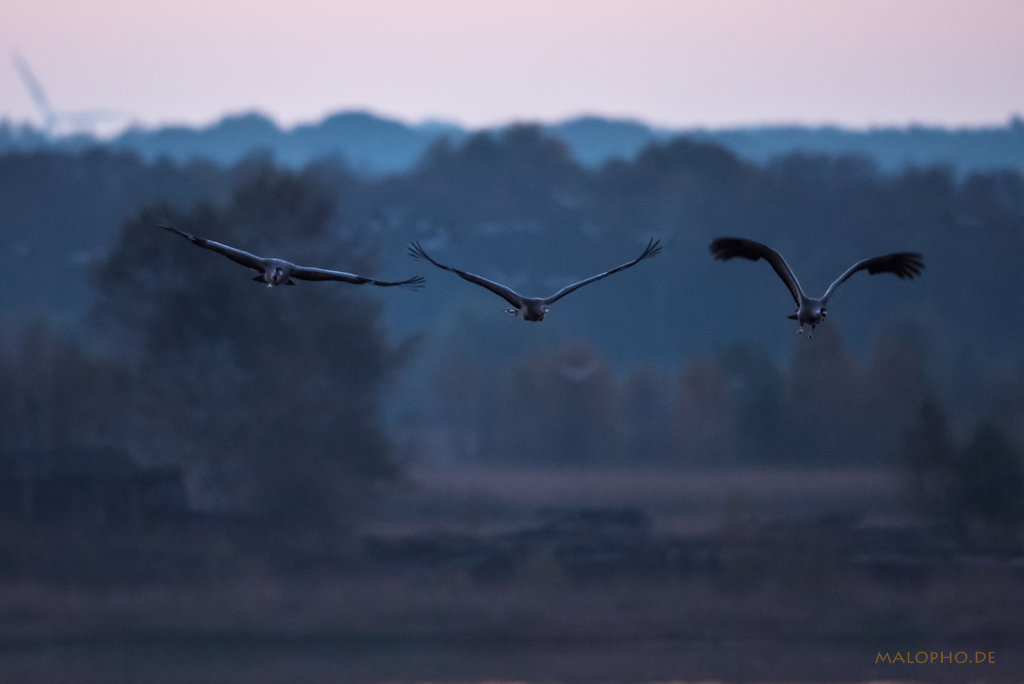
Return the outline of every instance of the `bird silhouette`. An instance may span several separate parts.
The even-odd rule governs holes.
[[[297,265],[283,259],[268,257],[261,257],[239,249],[180,230],[165,220],[158,220],[156,225],[190,240],[195,245],[218,253],[240,264],[258,272],[254,280],[265,283],[268,287],[283,285],[295,285],[294,279],[313,281],[338,281],[356,284],[370,283],[382,287],[398,286],[414,289],[422,287],[424,279],[418,275],[402,281],[383,281],[341,271]]]
[[[506,300],[513,308],[505,310],[510,314],[520,317],[526,321],[542,321],[550,309],[550,305],[579,288],[635,265],[642,260],[656,255],[661,251],[660,240],[651,238],[643,252],[635,259],[609,270],[564,287],[550,296],[537,298],[523,296],[506,286],[477,275],[439,263],[429,256],[418,241],[413,241],[409,247],[409,254],[415,259],[428,261],[436,267],[455,273],[464,279],[487,289]]]
[[[793,272],[779,252],[761,243],[744,238],[722,237],[711,241],[709,248],[715,259],[724,261],[736,257],[740,257],[755,261],[759,259],[766,260],[786,285],[797,304],[797,310],[790,318],[798,321],[800,325],[798,332],[804,332],[804,326],[809,325],[812,332],[816,326],[824,322],[827,315],[826,305],[837,287],[855,273],[865,269],[869,274],[892,273],[903,279],[911,279],[920,274],[924,267],[921,254],[912,252],[899,252],[861,260],[851,266],[832,283],[821,298],[813,298],[806,295]]]

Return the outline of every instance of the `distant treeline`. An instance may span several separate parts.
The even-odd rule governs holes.
[[[7,447],[29,454],[64,445],[115,446],[145,461],[185,464],[197,505],[305,520],[335,512],[373,491],[361,483],[393,480],[402,469],[392,446],[403,444],[402,456],[575,464],[639,462],[716,465],[729,462],[880,463],[901,457],[925,403],[943,408],[961,444],[985,422],[1009,445],[1024,443],[1024,369],[1020,255],[1024,238],[1024,178],[1016,171],[959,173],[948,167],[912,167],[890,174],[865,157],[797,154],[756,165],[711,142],[680,138],[646,147],[633,158],[589,168],[540,127],[524,126],[433,143],[411,171],[371,178],[328,160],[293,171],[259,155],[227,167],[208,162],[143,161],[135,154],[96,148],[80,153],[40,150],[0,155],[0,248],[8,255],[0,278],[5,424],[14,426]],[[706,246],[717,235],[743,235],[773,244],[787,256],[807,289],[817,292],[857,258],[899,250],[922,251],[927,271],[915,282],[859,274],[834,297],[829,322],[810,341],[795,335],[791,298],[765,263],[713,262]],[[429,282],[419,294],[319,282],[271,291],[253,284],[244,269],[154,227],[152,214],[163,214],[187,230],[261,253],[394,279],[419,271]],[[528,294],[542,294],[631,257],[653,235],[666,245],[659,257],[565,298],[540,325],[511,319],[494,295],[405,256],[406,242],[417,238],[445,261],[507,282]]]
[[[257,150],[269,154],[280,165],[298,169],[315,160],[332,158],[363,174],[379,175],[405,172],[415,167],[429,147],[441,140],[458,143],[478,133],[499,133],[503,129],[473,130],[444,121],[411,124],[361,111],[342,111],[317,122],[282,128],[264,114],[250,113],[228,116],[206,127],[167,126],[151,129],[132,127],[106,141],[84,133],[51,139],[36,127],[0,122],[0,152],[45,149],[81,151],[97,145],[136,153],[149,162],[163,157],[182,163],[200,158],[231,166]],[[950,128],[921,125],[851,129],[834,126],[767,125],[713,129],[675,129],[654,127],[634,120],[584,116],[542,126],[544,133],[565,143],[576,161],[592,169],[614,159],[630,160],[647,146],[682,136],[718,143],[747,160],[762,163],[796,152],[866,156],[888,172],[908,166],[946,165],[962,172],[1008,169],[1024,171],[1024,124],[1018,116],[1001,126]]]

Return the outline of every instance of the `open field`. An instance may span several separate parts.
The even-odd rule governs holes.
[[[738,468],[717,470],[649,469],[563,469],[495,468],[441,465],[415,467],[410,474],[411,485],[399,502],[389,501],[377,508],[371,526],[376,532],[407,525],[420,529],[431,524],[458,531],[479,531],[522,524],[538,511],[547,508],[639,508],[651,517],[658,531],[685,534],[714,531],[738,515],[751,520],[767,521],[834,514],[860,516],[873,520],[907,517],[901,473],[893,468],[849,468],[810,470],[803,468]]]
[[[329,550],[297,537],[285,541],[254,526],[194,531],[156,530],[134,539],[91,532],[52,531],[28,543],[10,528],[3,533],[6,554],[29,548],[50,573],[12,574],[0,579],[0,673],[4,682],[467,682],[490,681],[565,682],[978,680],[1011,682],[1024,668],[1024,583],[1018,556],[944,551],[934,544],[905,549],[905,565],[872,561],[878,530],[903,530],[896,539],[913,539],[894,474],[886,470],[804,472],[782,470],[702,473],[443,470],[415,471],[415,480]],[[615,528],[555,529],[538,524],[537,510],[642,510],[650,526]],[[879,652],[994,652],[995,662],[971,665],[875,663]],[[477,549],[499,548],[506,565],[484,572],[450,540]],[[386,558],[372,552],[370,541],[400,549]],[[110,555],[110,577],[96,574],[105,553]],[[919,551],[928,563],[913,563]]]
[[[958,581],[899,591],[861,583],[835,582],[832,594],[820,586],[809,592],[774,581],[770,587],[738,593],[701,582],[676,582],[660,586],[620,581],[611,586],[570,587],[536,573],[512,586],[479,585],[460,577],[391,578],[355,581],[252,578],[219,586],[100,591],[88,599],[90,615],[73,614],[89,591],[43,588],[21,609],[23,634],[0,638],[0,669],[5,681],[36,682],[426,682],[519,681],[542,682],[785,681],[873,681],[882,679],[1016,681],[1023,660],[1019,645],[1021,597],[1008,578],[964,574]],[[965,666],[877,664],[879,652],[992,652],[996,662]],[[28,635],[26,612],[38,609],[45,604],[50,628]],[[11,606],[4,606],[5,625],[10,625]],[[26,588],[7,585],[4,594]]]

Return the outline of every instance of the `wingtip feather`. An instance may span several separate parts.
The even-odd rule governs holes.
[[[410,242],[407,252],[414,259],[420,261],[426,259],[426,254],[419,242],[414,240]]]
[[[419,275],[417,275],[401,283],[401,286],[410,290],[417,291],[423,288],[425,283],[425,278]]]

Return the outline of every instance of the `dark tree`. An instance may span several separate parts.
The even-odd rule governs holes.
[[[378,414],[382,389],[406,352],[387,341],[372,293],[353,284],[304,282],[295,287],[267,288],[251,281],[252,271],[159,229],[144,217],[126,223],[112,252],[96,273],[100,296],[96,314],[106,325],[135,378],[129,398],[134,414],[134,447],[152,459],[186,463],[199,485],[194,492],[199,506],[266,515],[303,523],[333,521],[372,484],[397,474]],[[281,256],[292,261],[357,272],[374,270],[368,247],[354,238],[341,238],[331,194],[310,178],[267,167],[253,176],[225,209],[202,206],[187,216],[162,209],[171,222],[187,230],[260,254]],[[416,296],[405,292],[387,292],[389,296]]]
[[[904,456],[910,477],[913,496],[920,509],[933,523],[953,529],[964,539],[975,542],[1015,536],[1024,520],[1024,464],[1020,450],[999,427],[991,423],[983,423],[976,428],[971,439],[964,447],[957,449],[948,429],[945,413],[935,402],[927,402],[922,405],[916,425],[907,432],[904,443]]]
[[[957,450],[949,429],[946,414],[940,405],[933,401],[921,403],[916,421],[906,433],[903,442],[903,458],[909,473],[911,493],[916,506],[931,520],[941,525],[953,522],[955,489],[957,481],[956,463],[957,459]]]
[[[961,452],[957,460],[958,483],[956,503],[961,522],[964,526],[979,525],[996,532],[1011,532],[1018,529],[1024,517],[1024,472],[1020,450],[1011,442],[1002,430],[991,424],[983,424],[977,428],[971,440]]]

